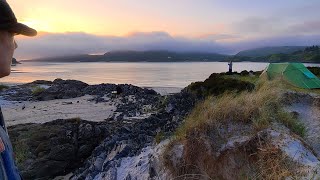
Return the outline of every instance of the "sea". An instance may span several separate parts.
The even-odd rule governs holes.
[[[65,63],[32,62],[24,61],[23,63],[12,67],[12,72],[10,76],[0,79],[0,83],[5,84],[14,84],[27,83],[36,80],[48,80],[52,81],[57,78],[79,80],[91,84],[109,83],[120,84],[131,84],[142,87],[183,88],[193,82],[202,81],[209,77],[213,73],[228,72],[228,62],[168,62],[153,63],[145,62],[132,63],[98,62],[87,62]],[[233,70],[239,72],[244,70],[251,71],[249,70],[257,71],[264,70],[269,63],[245,62],[239,62],[237,63],[233,63]],[[320,66],[320,64],[304,64],[307,66]]]

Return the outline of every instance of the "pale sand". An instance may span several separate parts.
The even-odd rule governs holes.
[[[87,95],[81,97],[70,99],[63,99],[46,101],[32,102],[20,102],[1,101],[2,106],[2,110],[7,127],[8,126],[19,124],[30,123],[43,123],[51,121],[58,119],[79,118],[85,120],[98,122],[103,121],[113,115],[116,108],[116,102],[112,102],[112,100],[106,98],[107,102],[99,102],[101,103],[89,102],[88,100],[93,98],[93,96]],[[67,104],[71,102],[73,104]],[[26,107],[23,109],[24,105]]]
[[[42,101],[34,102],[26,101],[18,102],[1,100],[0,96],[0,103],[4,117],[7,126],[10,126],[18,124],[33,123],[43,123],[52,121],[58,119],[80,118],[84,120],[99,122],[104,121],[114,115],[114,111],[117,109],[116,106],[119,102],[119,99],[112,100],[105,97],[107,102],[96,103],[93,101],[87,101],[95,97],[87,94],[86,96],[70,99],[62,99],[46,101]],[[148,89],[153,89],[162,95],[166,95],[180,92],[182,88],[166,87],[154,87]],[[144,118],[150,114],[143,114],[136,118]],[[73,104],[67,104],[71,102]]]

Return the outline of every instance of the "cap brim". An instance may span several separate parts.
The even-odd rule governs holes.
[[[15,33],[23,35],[33,37],[31,36],[35,36],[37,35],[37,31],[36,30],[29,27],[28,26],[21,23],[18,23],[14,24],[14,25],[10,27],[10,31],[14,32]]]

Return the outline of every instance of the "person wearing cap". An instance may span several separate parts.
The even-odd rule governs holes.
[[[10,74],[11,66],[12,59],[14,50],[17,48],[17,44],[15,43],[14,36],[19,34],[29,36],[35,36],[37,33],[37,31],[23,24],[17,22],[17,20],[14,14],[9,5],[6,1],[2,0],[0,0],[0,54],[0,77],[8,76]]]
[[[0,0],[0,78],[10,75],[11,69],[11,65],[14,51],[18,46],[14,39],[14,36],[19,34],[27,36],[36,36],[37,31],[25,25],[18,22],[13,12],[8,3],[4,0]],[[13,150],[7,131],[0,106],[0,151],[1,155],[0,162],[0,179],[9,180],[20,180],[21,177],[15,163],[13,155]]]

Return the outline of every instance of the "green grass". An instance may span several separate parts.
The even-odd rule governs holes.
[[[32,91],[32,95],[38,95],[42,93],[42,92],[46,89],[38,86],[37,86],[33,88]]]
[[[293,132],[301,137],[305,137],[306,133],[306,127],[300,122],[291,114],[287,112],[282,109],[277,112],[278,121],[287,127]]]
[[[257,75],[246,75],[244,76],[237,74],[233,75],[225,75],[222,77],[226,78],[230,78],[239,80],[252,83],[253,84],[257,83],[259,79],[259,76]]]
[[[163,132],[158,132],[156,136],[155,137],[155,141],[158,145],[162,140],[164,140],[166,136],[165,135]]]
[[[27,144],[25,143],[27,142],[20,141],[19,142],[13,145],[15,156],[16,163],[19,165],[23,163],[24,162],[29,158],[29,148]]]
[[[0,91],[2,91],[9,88],[10,87],[2,84],[0,84]]]

